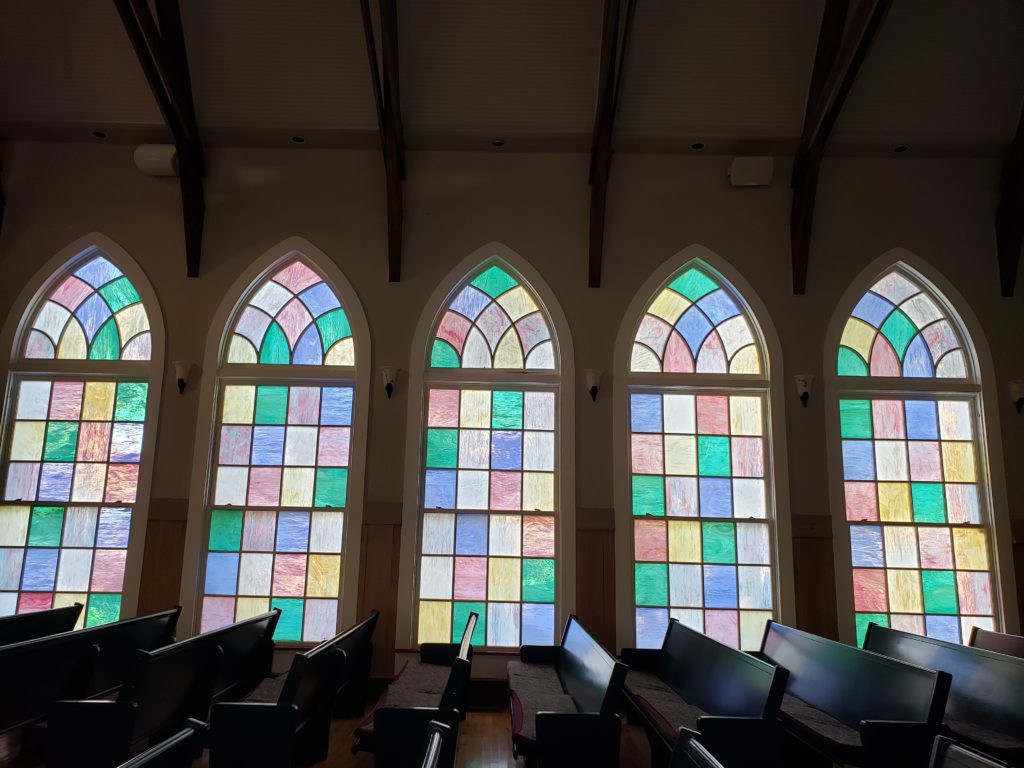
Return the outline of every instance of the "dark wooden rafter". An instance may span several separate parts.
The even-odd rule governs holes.
[[[203,148],[199,137],[178,0],[155,0],[156,14],[155,19],[146,0],[113,0],[143,71],[173,138],[176,150],[181,191],[188,277],[196,277],[199,273],[205,213],[203,183],[205,164]]]
[[[636,0],[628,0],[624,25],[620,24],[620,0],[605,0],[600,60],[598,93],[589,177],[591,188],[589,232],[589,256],[588,287],[600,287],[601,279],[608,184],[612,157],[612,138],[623,69],[635,14]]]
[[[1003,165],[999,203],[996,218],[996,228],[997,248],[1001,293],[1003,297],[1013,297],[1018,269],[1024,244],[1024,110],[1022,110],[1015,137],[1009,148]]]
[[[791,184],[793,188],[790,227],[794,294],[805,293],[817,185],[820,167],[829,138],[862,65],[891,5],[891,0],[859,0],[848,22],[849,0],[826,0],[809,91],[803,130],[794,164]]]
[[[2,182],[3,172],[2,165],[0,165],[0,232],[2,232],[6,205],[6,199]]]
[[[400,106],[397,11],[395,0],[378,0],[380,22],[381,56],[378,64],[377,46],[369,0],[360,0],[365,37],[370,67],[386,176],[388,251],[388,278],[390,282],[400,282],[401,272],[403,229],[403,196],[402,183],[405,178],[405,148]]]

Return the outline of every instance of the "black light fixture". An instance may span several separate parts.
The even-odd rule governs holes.
[[[381,377],[386,395],[389,400],[391,399],[396,387],[397,375],[397,370],[389,366],[385,366],[380,368]]]
[[[99,130],[95,130],[91,132],[93,137],[99,140],[104,140],[108,138],[106,132]]]
[[[695,142],[690,145],[691,150],[699,151],[704,150],[706,145],[702,142]]]
[[[303,136],[297,135],[293,135],[290,139],[292,143],[299,145],[304,144],[305,140]]]

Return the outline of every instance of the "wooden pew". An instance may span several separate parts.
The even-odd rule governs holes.
[[[128,678],[137,649],[152,650],[172,642],[180,608],[0,647],[0,680],[4,680],[4,695],[0,697],[0,733],[36,723],[45,719],[51,704],[60,699],[84,699],[99,692],[116,689]]]
[[[616,711],[627,669],[590,636],[574,616],[570,615],[559,646],[521,646],[519,660],[508,663],[513,750],[514,757],[525,756],[527,766],[539,765],[548,768],[568,765],[617,766],[621,725]]]
[[[989,756],[960,744],[948,738],[940,736],[936,739],[929,768],[1009,768],[1008,764],[994,759]]]
[[[345,671],[341,687],[337,695],[334,714],[339,717],[360,717],[364,715],[368,694],[368,688],[374,648],[373,636],[379,617],[379,612],[373,609],[367,617],[341,634],[337,640],[337,647],[345,653]]]
[[[427,727],[427,733],[423,749],[423,756],[419,763],[419,768],[438,768],[441,764],[443,753],[447,745],[452,744],[451,729],[445,724],[432,720]]]
[[[681,730],[672,751],[669,768],[725,768],[722,764],[709,752],[702,746],[700,742],[685,730]],[[761,765],[756,762],[747,765]]]
[[[415,763],[421,740],[431,720],[438,721],[450,727],[453,733],[451,750],[442,750],[441,765],[450,768],[454,765],[454,744],[457,739],[459,721],[465,718],[472,661],[472,638],[479,616],[473,612],[469,615],[460,644],[438,643],[421,643],[420,659],[407,664],[355,730],[356,740],[352,750],[374,752],[374,763],[377,768],[404,768]]]
[[[187,720],[185,728],[138,755],[121,764],[118,768],[191,768],[195,760],[202,751],[202,744],[206,731],[206,724],[196,720]]]
[[[944,725],[956,739],[1013,764],[1024,764],[1024,659],[931,638],[923,637],[876,625],[869,624],[864,648],[901,661],[945,672],[953,677],[944,715]]]
[[[309,763],[327,759],[332,713],[340,691],[350,683],[358,688],[364,685],[352,673],[345,648],[351,649],[358,676],[365,667],[377,614],[372,615],[351,628],[308,651],[294,655],[289,673],[276,677],[268,677],[240,702],[222,702],[214,705],[211,715],[210,765],[216,768],[253,765],[286,767],[294,762]]]
[[[769,621],[762,642],[760,657],[788,669],[789,678],[779,717],[794,742],[786,745],[798,748],[802,746],[834,762],[864,766],[892,766],[902,768],[926,765],[933,741],[939,730],[950,684],[950,676],[946,673],[912,665]]]
[[[0,646],[36,639],[73,630],[84,607],[80,602],[72,605],[48,610],[17,614],[0,617]]]
[[[974,647],[1020,658],[1024,658],[1024,637],[996,632],[973,626],[968,645]]]
[[[701,742],[726,766],[777,765],[781,762],[782,734],[777,719],[788,677],[787,671],[723,644],[672,619],[669,624],[661,649],[623,648],[621,658],[629,667],[624,687],[624,698],[630,710],[645,727],[651,747],[653,764],[665,765],[678,740],[680,729]]]

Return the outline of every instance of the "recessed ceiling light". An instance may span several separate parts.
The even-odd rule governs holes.
[[[691,150],[700,151],[705,148],[705,144],[702,142],[696,142],[690,145]]]
[[[305,141],[304,137],[297,135],[293,135],[290,139],[292,143],[297,144],[303,144]]]
[[[893,148],[894,153],[902,153],[908,151],[909,147],[906,145],[899,145]]]
[[[491,146],[494,148],[504,148],[505,144],[504,140],[498,139],[491,139]]]
[[[97,139],[101,140],[105,140],[107,138],[107,134],[104,131],[97,130],[92,131],[92,136]]]

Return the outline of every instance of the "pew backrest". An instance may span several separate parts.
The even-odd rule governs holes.
[[[788,670],[787,693],[828,714],[856,730],[863,720],[884,720],[922,722],[934,725],[941,721],[949,686],[949,676],[944,673],[916,666],[769,621],[762,642],[761,654],[768,660]]]
[[[329,710],[332,706],[346,662],[346,654],[335,643],[328,641],[304,653],[298,653],[294,656],[278,701],[279,705],[287,707],[292,705],[296,708],[298,720],[302,722],[321,706]]]
[[[121,764],[118,768],[184,768],[192,766],[196,757],[202,750],[202,743],[206,730],[205,723],[190,719],[181,730],[136,756]]]
[[[980,725],[988,729],[1010,734],[1024,734],[1024,659],[926,637],[919,636],[871,624],[865,639],[865,647],[877,653],[912,664],[948,673],[953,678],[945,711],[947,717]]]
[[[471,612],[467,620],[458,650],[457,656],[453,659],[444,690],[441,696],[439,707],[444,710],[465,709],[465,701],[471,673],[472,639],[479,617],[476,612]]]
[[[609,653],[584,629],[575,616],[571,615],[567,622],[556,659],[555,665],[564,690],[574,701],[579,711],[605,715],[615,711],[627,668]]]
[[[168,610],[80,630],[75,633],[99,646],[99,656],[85,696],[95,696],[113,689],[122,684],[128,679],[134,668],[137,650],[151,651],[172,644],[177,623],[181,610],[180,606]]]
[[[660,676],[682,699],[709,714],[740,717],[776,717],[785,690],[788,674],[786,670],[755,658],[743,652],[725,645],[672,619],[669,624],[662,647]]]
[[[346,683],[355,675],[368,672],[372,660],[373,646],[373,636],[379,617],[379,611],[373,610],[368,617],[347,630],[334,640],[335,646],[346,654]]]
[[[937,735],[928,768],[1009,768],[1008,764],[960,744],[953,740],[942,736]]]
[[[73,630],[83,609],[81,602],[68,606],[47,610],[16,614],[0,617],[0,646],[41,638]]]
[[[987,630],[974,625],[970,637],[969,646],[995,652],[1020,658],[1024,658],[1024,637]]]
[[[213,684],[213,702],[234,699],[247,692],[271,672],[274,649],[273,635],[279,619],[281,611],[275,608],[268,612],[189,638],[186,642],[221,648],[223,653]]]

